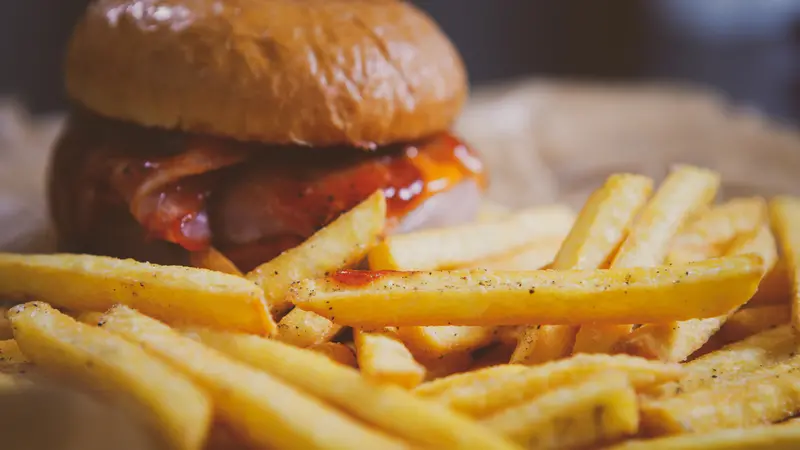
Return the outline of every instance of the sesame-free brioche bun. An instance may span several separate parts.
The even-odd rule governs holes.
[[[360,146],[413,140],[447,129],[460,111],[468,91],[464,65],[453,45],[429,17],[404,1],[382,0],[100,0],[93,3],[77,26],[69,46],[66,67],[66,89],[74,101],[98,114],[143,125],[277,144],[300,144],[320,147],[342,144]]]

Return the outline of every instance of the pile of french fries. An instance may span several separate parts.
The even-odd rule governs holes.
[[[97,256],[0,254],[0,299],[6,302],[0,334],[0,390],[24,389],[43,380],[30,373],[45,374],[124,406],[149,425],[168,448],[191,450],[223,444],[230,448],[520,448],[727,449],[800,448],[800,363],[800,294],[800,199],[748,197],[715,202],[721,178],[714,171],[677,165],[656,190],[652,179],[632,174],[612,174],[577,213],[559,204],[514,213],[494,208],[473,224],[384,237],[386,202],[379,191],[298,246],[244,275],[214,249],[192,256],[194,267],[170,267]]]

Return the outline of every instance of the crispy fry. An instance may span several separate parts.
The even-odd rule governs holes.
[[[582,209],[572,229],[564,241],[553,262],[552,268],[557,270],[578,269],[594,269],[600,267],[608,260],[624,239],[630,225],[650,195],[653,183],[651,179],[643,176],[624,174],[617,174],[609,177],[603,186],[592,194]],[[571,326],[544,326],[528,327],[522,331],[515,351],[511,358],[512,362],[530,364],[552,360],[568,355],[572,350],[578,328]]]
[[[434,327],[402,327],[398,329],[397,335],[414,355],[425,358],[438,358],[448,354],[459,352],[469,352],[488,345],[495,340],[495,327],[483,326],[436,326]]]
[[[156,265],[134,261],[87,255],[32,255],[0,254],[0,297],[23,300],[32,298],[75,311],[104,311],[118,302],[134,307],[149,315],[171,323],[184,323],[263,334],[270,334],[276,327],[266,308],[261,290],[252,283],[242,278],[207,270],[185,267]]]
[[[386,430],[413,443],[440,448],[513,448],[513,445],[476,424],[434,403],[425,401],[395,386],[376,384],[367,381],[354,370],[331,362],[310,352],[294,348],[281,343],[247,335],[201,331],[199,335],[204,342],[232,356],[267,372],[344,410],[362,420]]]
[[[785,260],[791,288],[792,324],[796,329],[800,329],[800,198],[786,197],[777,197],[770,202],[770,217]]]
[[[379,383],[394,384],[409,389],[419,385],[425,378],[425,367],[416,361],[410,352],[397,337],[385,332],[370,332],[359,330],[354,330],[354,339],[358,364],[364,376],[369,379]]]
[[[222,272],[225,273],[238,276],[245,276],[236,266],[233,262],[220,252],[213,247],[209,247],[208,249],[190,253],[190,265],[194,267]]]
[[[356,207],[342,215],[298,246],[285,252],[247,274],[247,278],[261,287],[265,291],[266,300],[274,314],[279,315],[289,309],[291,305],[285,298],[290,285],[295,281],[306,278],[320,277],[331,271],[353,266],[362,260],[384,231],[386,216],[386,202],[382,192],[378,191]]]
[[[800,343],[790,326],[782,326],[758,334],[702,356],[684,365],[688,375],[676,382],[666,383],[658,388],[658,394],[667,396],[695,391],[713,383],[734,379],[742,373],[747,373],[774,364],[800,352]]]
[[[766,449],[775,450],[791,450],[800,448],[800,426],[796,423],[788,422],[784,424],[759,426],[742,429],[726,429],[713,431],[705,433],[696,433],[645,440],[632,440],[612,447],[607,450],[762,450]]]
[[[497,411],[517,405],[555,388],[561,387],[584,380],[587,376],[601,372],[611,370],[625,373],[637,389],[647,391],[659,384],[678,379],[683,373],[681,366],[650,361],[640,358],[623,355],[581,354],[570,358],[525,368],[518,366],[497,366],[463,374],[456,375],[421,385],[415,390],[416,394],[438,401],[454,409],[475,417],[484,417]]]
[[[716,335],[724,345],[739,341],[761,332],[790,322],[791,316],[791,306],[787,304],[785,305],[774,305],[742,309],[733,314],[725,323]]]
[[[511,438],[528,448],[545,449],[587,447],[634,434],[638,430],[639,420],[636,393],[624,374],[619,372],[604,372],[593,376],[574,385],[562,387],[546,393],[524,404],[509,408],[483,419],[480,423]]]
[[[185,377],[135,345],[102,329],[83,324],[41,302],[33,302],[15,307],[8,312],[14,328],[16,341],[27,356],[37,365],[54,374],[64,376],[92,389],[98,389],[105,394],[112,394],[131,402],[141,409],[143,419],[148,421],[173,448],[188,449],[202,448],[211,418],[211,405],[209,399]]]
[[[632,227],[630,233],[611,262],[612,268],[651,267],[664,263],[673,238],[691,215],[711,202],[715,196],[720,183],[720,175],[714,172],[689,166],[676,166],[667,177],[651,200],[644,208]],[[633,325],[600,325],[584,325],[576,337],[575,352],[595,352],[608,353],[620,339],[630,334]]]
[[[421,325],[510,325],[532,323],[554,324],[609,323],[651,323],[700,317],[714,317],[728,312],[751,297],[763,272],[762,260],[756,254],[703,261],[682,266],[584,271],[490,272],[486,271],[418,272],[391,272],[381,273],[352,271],[317,280],[304,280],[294,285],[290,294],[291,299],[298,307],[318,313],[343,325],[371,327]]]
[[[350,367],[357,368],[357,361],[356,356],[353,350],[343,343],[327,342],[315,345],[309,349],[324,355],[333,361]]]
[[[750,307],[779,304],[791,304],[790,301],[792,293],[791,281],[785,259],[781,258],[773,268],[762,280],[756,293],[746,306]]]
[[[551,238],[544,239],[514,250],[509,253],[489,258],[468,265],[463,268],[478,268],[496,270],[539,270],[552,263],[566,236],[566,232],[563,236],[555,236]]]
[[[501,255],[544,238],[563,236],[572,225],[574,220],[574,213],[567,207],[560,205],[548,207],[541,207],[513,214],[507,218],[492,222],[471,224],[457,227],[428,230],[390,236],[370,251],[368,256],[370,268],[374,270],[425,270],[461,267],[495,256]]]
[[[731,313],[705,319],[691,319],[686,321],[658,324],[647,324],[640,327],[618,343],[617,350],[635,355],[672,362],[682,362],[705,344],[712,335],[718,331]],[[777,259],[777,250],[774,238],[768,226],[764,224],[756,232],[745,235],[734,241],[729,250],[729,254],[733,256],[744,254],[758,254],[765,263],[765,269],[771,268]]]
[[[719,382],[712,386],[670,397],[644,401],[641,406],[643,429],[650,435],[658,435],[703,432],[729,428],[739,428],[761,424],[780,421],[800,412],[800,356],[795,356],[773,366],[750,373],[741,374],[735,381]]]
[[[180,334],[166,325],[121,305],[113,308],[105,315],[103,327],[139,344],[186,374],[207,391],[212,398],[219,417],[238,435],[254,445],[283,448],[406,448],[404,444],[364,426],[331,407],[270,375],[247,366]]]
[[[330,320],[315,313],[295,308],[282,318],[278,323],[276,339],[300,347],[307,347],[323,343],[332,339],[343,328],[339,325],[335,324]]]
[[[720,256],[724,255],[731,243],[737,236],[746,235],[754,232],[767,220],[767,202],[761,197],[750,197],[748,198],[735,198],[723,204],[711,207],[699,217],[689,223],[674,239],[667,258],[668,262],[681,264]]]

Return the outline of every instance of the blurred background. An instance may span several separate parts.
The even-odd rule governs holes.
[[[473,83],[477,86],[530,76],[617,81],[646,80],[676,80],[717,88],[738,104],[758,109],[779,120],[795,123],[800,119],[800,0],[625,0],[603,1],[557,0],[416,0],[417,4],[429,12],[453,39],[465,58]],[[34,113],[62,109],[65,105],[61,87],[61,55],[72,26],[88,0],[6,0],[0,21],[0,97],[13,96],[23,101]]]

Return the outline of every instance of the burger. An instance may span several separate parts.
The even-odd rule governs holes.
[[[480,156],[449,130],[466,100],[467,78],[462,60],[452,44],[432,20],[407,2],[390,0],[98,0],[88,7],[69,43],[66,61],[66,90],[74,106],[53,154],[49,187],[51,208],[61,250],[124,257],[165,264],[186,264],[192,254],[214,248],[245,272],[298,244],[379,189],[386,195],[388,233],[396,233],[469,221],[476,214],[485,180]]]

